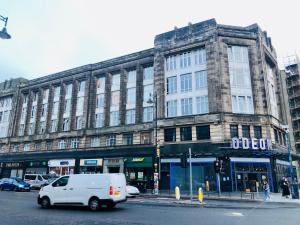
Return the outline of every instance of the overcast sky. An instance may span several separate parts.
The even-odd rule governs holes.
[[[13,39],[8,40],[0,39],[0,81],[14,77],[35,78],[87,64],[98,62],[137,51],[153,47],[154,35],[172,30],[175,26],[180,27],[185,26],[190,22],[195,23],[212,18],[216,19],[219,24],[246,26],[257,22],[262,29],[267,31],[272,40],[279,57],[300,52],[300,15],[299,11],[300,3],[296,0],[275,1],[253,0],[244,1],[240,0],[186,0],[182,1],[170,0],[101,0],[28,0],[24,1],[12,0],[0,0],[0,15],[9,17],[7,28]],[[0,20],[0,29],[5,25]]]

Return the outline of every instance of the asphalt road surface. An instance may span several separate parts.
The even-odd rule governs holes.
[[[0,194],[0,225],[97,225],[101,224],[112,225],[136,225],[140,224],[185,225],[190,225],[194,224],[203,225],[293,225],[300,225],[300,208],[294,207],[287,208],[275,207],[271,209],[267,209],[260,207],[255,207],[246,209],[230,208],[208,208],[172,206],[167,206],[148,204],[150,205],[130,201],[117,205],[116,208],[110,211],[104,210],[97,212],[92,212],[85,208],[67,207],[58,207],[47,209],[41,209],[36,201],[38,193],[34,192],[27,193],[2,191]]]

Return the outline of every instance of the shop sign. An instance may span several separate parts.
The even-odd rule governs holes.
[[[132,162],[143,162],[145,158],[143,157],[134,157],[136,158],[132,158]]]
[[[75,159],[68,159],[64,160],[52,160],[48,161],[48,166],[51,167],[62,167],[75,166]]]
[[[102,159],[81,159],[80,162],[80,166],[102,166]]]
[[[33,167],[46,166],[47,164],[47,162],[45,161],[41,161],[43,162],[31,162],[29,163],[29,167]]]
[[[20,163],[7,163],[6,162],[5,167],[22,167],[22,164]]]
[[[272,145],[271,140],[267,139],[258,139],[254,138],[250,139],[246,138],[232,138],[231,145],[233,149],[243,149],[262,150],[272,150]]]

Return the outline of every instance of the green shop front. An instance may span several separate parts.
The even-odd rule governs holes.
[[[124,158],[124,164],[126,179],[128,184],[136,187],[142,192],[146,192],[147,189],[152,189],[153,187],[153,158],[151,157],[126,157],[128,158]]]

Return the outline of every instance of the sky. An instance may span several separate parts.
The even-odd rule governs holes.
[[[8,40],[0,39],[0,82],[10,78],[23,77],[29,79],[36,78],[84,65],[98,62],[150,48],[152,49],[155,35],[173,30],[175,26],[180,27],[187,26],[189,22],[194,23],[213,18],[220,24],[240,26],[247,26],[257,22],[262,29],[267,31],[277,52],[278,59],[281,63],[283,57],[296,53],[300,55],[300,15],[299,10],[300,4],[298,0],[273,1],[269,0],[251,0],[247,1],[237,0],[187,0],[181,1],[173,0],[52,0],[0,0],[0,15],[8,18],[7,31],[13,37]],[[0,20],[0,30],[5,24]]]

